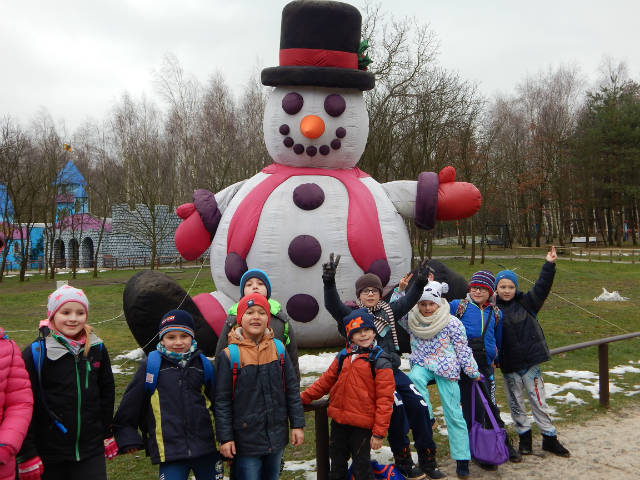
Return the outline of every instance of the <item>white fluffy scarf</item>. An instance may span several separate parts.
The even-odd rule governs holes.
[[[430,316],[426,317],[421,314],[417,303],[411,310],[408,315],[408,325],[411,332],[416,336],[421,339],[427,340],[432,338],[440,332],[450,321],[450,310],[449,305],[446,299],[442,298],[440,307]]]

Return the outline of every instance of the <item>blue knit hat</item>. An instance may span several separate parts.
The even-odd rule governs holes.
[[[171,331],[181,331],[187,333],[193,338],[195,337],[194,330],[194,324],[192,316],[188,312],[181,310],[171,310],[164,315],[160,323],[158,336],[160,340],[167,333]]]
[[[346,333],[349,340],[354,333],[365,328],[369,328],[378,333],[374,323],[374,316],[365,308],[360,308],[352,311],[348,316],[344,317],[343,321]]]
[[[492,272],[485,270],[481,270],[473,274],[469,282],[469,288],[475,286],[479,287],[483,287],[489,290],[490,295],[493,295],[494,289],[495,278]]]
[[[269,299],[271,295],[271,284],[269,278],[265,272],[259,269],[255,268],[246,271],[242,276],[240,282],[240,296],[245,297],[244,290],[245,285],[249,279],[254,278],[258,278],[263,282],[266,287],[267,291],[266,298]]]
[[[496,289],[498,284],[501,279],[507,279],[513,282],[516,288],[517,291],[518,287],[518,283],[517,276],[514,271],[510,270],[501,270],[496,276],[495,283],[495,287]]]

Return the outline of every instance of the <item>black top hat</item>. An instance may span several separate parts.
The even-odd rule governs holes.
[[[362,90],[371,90],[375,83],[374,75],[367,71],[358,69],[358,51],[361,33],[361,15],[355,7],[341,2],[297,0],[290,3],[284,7],[282,15],[279,66],[262,69],[261,82],[267,86],[294,85],[355,88]]]

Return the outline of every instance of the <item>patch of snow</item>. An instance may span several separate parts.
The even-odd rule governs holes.
[[[566,404],[572,404],[581,405],[586,403],[586,402],[572,393],[571,392],[567,392],[567,394],[563,396],[557,396],[553,397],[553,399],[559,402]]]
[[[637,367],[620,365],[610,369],[610,373],[618,375],[622,375],[626,373],[640,373],[640,368]]]
[[[597,302],[601,301],[628,301],[630,297],[624,297],[620,295],[617,291],[609,292],[603,287],[603,293],[597,297],[592,300]]]
[[[133,368],[125,367],[122,366],[125,364],[121,365],[117,365],[111,364],[112,369],[112,373],[115,374],[129,374],[133,372]]]
[[[310,373],[324,373],[329,367],[335,357],[337,352],[323,352],[316,355],[305,354],[298,358],[300,373],[302,376]]]
[[[84,269],[80,269],[82,270],[77,270],[76,273],[81,274],[89,273],[89,271]]]
[[[137,348],[137,349],[120,354],[115,357],[114,360],[138,360],[138,361],[142,360],[146,357],[142,348]]]
[[[563,372],[545,371],[544,375],[555,377],[564,377],[571,378],[575,380],[592,380],[597,381],[599,377],[596,373],[589,371],[585,371],[567,370]]]

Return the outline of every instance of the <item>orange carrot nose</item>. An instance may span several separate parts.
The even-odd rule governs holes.
[[[300,125],[300,130],[303,135],[308,138],[314,139],[320,137],[324,133],[325,127],[324,121],[319,117],[315,115],[307,115],[301,120]]]

